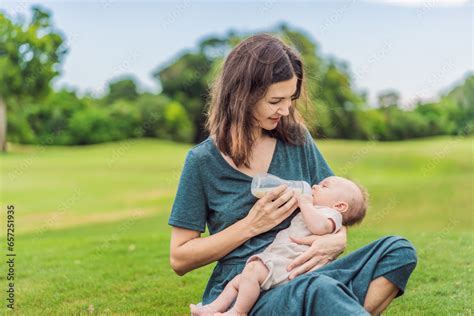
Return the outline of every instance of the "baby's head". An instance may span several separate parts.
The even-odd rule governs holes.
[[[327,206],[338,210],[342,216],[344,225],[353,225],[361,222],[365,215],[368,204],[368,195],[367,190],[358,184],[344,178],[336,176],[332,176],[324,179],[318,184],[312,186],[313,205]]]

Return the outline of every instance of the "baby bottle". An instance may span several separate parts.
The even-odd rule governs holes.
[[[305,181],[296,181],[284,180],[274,175],[266,173],[259,173],[253,177],[251,185],[251,192],[255,197],[260,198],[264,196],[266,192],[270,191],[276,187],[283,184],[287,184],[289,189],[290,188],[297,192],[311,195],[311,188],[309,184]]]

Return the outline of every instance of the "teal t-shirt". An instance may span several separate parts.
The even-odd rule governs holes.
[[[222,230],[245,217],[257,200],[251,193],[251,177],[233,168],[221,155],[212,139],[208,137],[207,139],[190,149],[186,157],[169,220],[169,225],[197,231],[204,232],[207,225],[210,234],[214,234]],[[306,129],[306,143],[300,146],[288,144],[278,138],[268,172],[283,179],[292,180],[304,180],[311,184],[319,183],[323,179],[334,174],[317,147],[308,130]],[[269,231],[252,238],[219,260],[218,264],[208,284],[206,294],[216,286],[215,291],[220,290],[228,280],[237,274],[249,256],[262,251],[272,242],[277,232],[290,226],[291,219],[299,212],[298,208],[291,216]],[[226,269],[224,265],[234,265],[233,269]]]

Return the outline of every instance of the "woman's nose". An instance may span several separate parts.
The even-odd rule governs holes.
[[[319,190],[319,186],[318,185],[314,185],[313,184],[312,189],[316,191]]]
[[[284,103],[283,106],[280,107],[278,111],[279,115],[285,116],[289,115],[289,109],[291,105],[291,100],[289,101]]]

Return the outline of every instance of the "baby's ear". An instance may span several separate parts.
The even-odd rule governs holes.
[[[347,211],[349,207],[347,203],[342,201],[340,201],[335,204],[334,205],[333,207],[337,209],[339,212],[343,213]]]

